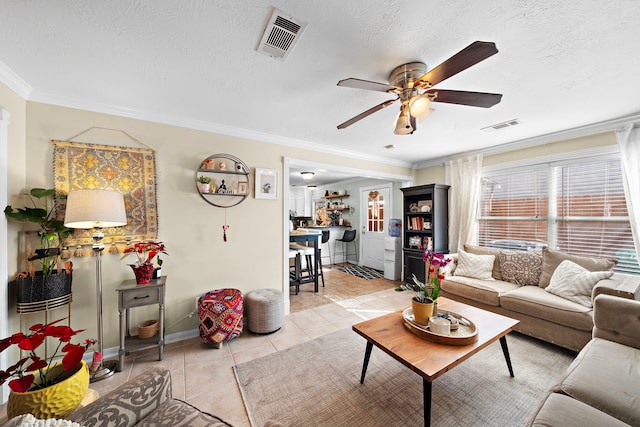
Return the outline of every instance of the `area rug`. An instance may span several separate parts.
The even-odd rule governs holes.
[[[374,346],[364,384],[359,383],[366,341],[350,329],[345,329],[268,356],[235,366],[236,375],[252,426],[261,426],[268,420],[274,420],[289,426],[368,426],[423,426],[422,381],[419,376]],[[524,426],[533,414],[551,386],[555,384],[576,354],[513,332],[507,338],[515,375],[510,378],[499,342],[495,342],[433,382],[431,425],[444,426]]]
[[[351,265],[352,266],[340,267],[339,270],[347,273],[367,280],[381,278],[383,277],[383,272],[378,270],[363,266]]]

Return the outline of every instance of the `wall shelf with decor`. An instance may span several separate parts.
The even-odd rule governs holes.
[[[403,278],[405,283],[412,283],[413,273],[421,282],[425,282],[426,268],[423,258],[423,252],[427,249],[440,253],[448,253],[448,194],[449,186],[440,184],[430,184],[421,186],[402,188],[403,199]]]
[[[250,186],[251,176],[249,167],[240,159],[229,154],[219,153],[208,157],[203,160],[196,171],[196,187],[198,192],[204,200],[213,205],[219,207],[230,207],[238,205],[246,199],[250,191]]]

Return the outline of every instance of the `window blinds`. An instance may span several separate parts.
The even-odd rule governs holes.
[[[620,160],[615,156],[597,157],[509,169],[489,171],[483,174],[481,185],[479,228],[479,244],[484,246],[531,250],[540,250],[545,245],[573,254],[614,259],[618,262],[616,269],[623,272],[640,274],[625,201]]]

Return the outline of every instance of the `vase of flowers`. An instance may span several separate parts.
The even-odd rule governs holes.
[[[133,253],[136,255],[137,259],[135,263],[130,265],[135,275],[137,284],[148,284],[152,279],[155,267],[152,261],[155,257],[161,253],[167,255],[165,245],[161,242],[148,241],[146,242],[138,242],[126,248],[121,259],[126,258],[129,254]]]
[[[437,299],[439,295],[440,287],[440,282],[444,277],[440,270],[445,267],[451,262],[451,258],[447,258],[442,254],[436,253],[426,249],[423,256],[427,271],[427,277],[424,283],[420,282],[415,275],[412,275],[413,283],[404,283],[397,288],[398,291],[411,290],[415,292],[412,302],[412,307],[414,314],[414,319],[418,324],[428,325],[429,317],[437,315]]]
[[[339,222],[341,218],[341,211],[335,210],[334,210],[330,212],[329,211],[328,216],[330,220],[330,224],[331,226],[335,226],[339,225]]]
[[[89,369],[82,359],[87,348],[96,342],[92,339],[88,339],[82,344],[72,344],[71,337],[85,330],[74,330],[67,326],[57,325],[62,319],[46,324],[37,324],[29,327],[29,334],[18,332],[7,338],[0,340],[0,353],[14,345],[27,355],[4,371],[0,371],[0,386],[9,380],[10,393],[7,405],[7,414],[9,418],[29,412],[38,418],[64,418],[77,408],[87,392],[89,384]],[[59,340],[50,359],[37,356],[37,350],[47,338]],[[94,352],[94,363],[90,369],[95,369],[102,357],[98,352]],[[55,359],[60,357],[59,353],[63,354],[62,361],[54,363]]]

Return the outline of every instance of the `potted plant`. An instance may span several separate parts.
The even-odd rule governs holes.
[[[20,332],[0,340],[0,352],[15,345],[21,352],[26,352],[26,356],[19,360],[5,371],[0,371],[0,386],[7,381],[11,390],[7,405],[7,414],[9,418],[29,412],[38,418],[64,418],[77,408],[87,391],[89,384],[89,369],[82,359],[86,350],[96,342],[92,339],[86,339],[83,344],[71,344],[71,338],[84,330],[74,330],[68,326],[56,325],[64,319],[60,319],[47,324],[36,324],[30,327],[28,335]],[[37,355],[37,349],[48,339],[57,339],[58,342],[51,357],[44,359]],[[100,363],[101,355],[94,351],[94,361],[91,368],[93,369]],[[60,357],[59,352],[63,357],[59,363],[53,362]]]
[[[71,285],[72,275],[70,262],[66,264],[64,270],[59,264],[60,247],[62,243],[74,230],[64,226],[64,222],[55,217],[55,206],[53,202],[54,189],[33,188],[26,194],[29,198],[33,207],[15,208],[7,206],[4,211],[6,217],[13,220],[33,223],[39,227],[38,233],[40,248],[35,250],[35,254],[29,256],[30,267],[28,271],[19,273],[16,279],[18,286],[18,302],[23,303],[42,301],[68,295],[71,291]],[[37,260],[41,265],[41,271],[35,271],[31,266],[31,262]]]
[[[146,241],[148,242],[138,242],[126,248],[121,259],[126,258],[130,253],[135,253],[137,258],[135,263],[130,265],[132,268],[136,277],[136,282],[139,284],[145,284],[150,282],[153,276],[155,268],[152,262],[155,257],[161,253],[167,255],[166,249],[163,242]]]
[[[429,323],[429,318],[437,312],[436,306],[440,288],[440,282],[444,277],[440,270],[445,267],[451,262],[451,258],[445,258],[444,254],[439,254],[425,249],[423,255],[423,259],[427,266],[427,278],[425,283],[420,282],[413,273],[412,275],[413,284],[404,283],[395,289],[399,291],[410,290],[415,292],[412,302],[412,307],[414,315],[414,319],[417,323],[425,325]]]
[[[210,192],[210,189],[211,177],[205,176],[206,175],[202,175],[197,178],[197,185],[200,192],[205,194]]]

